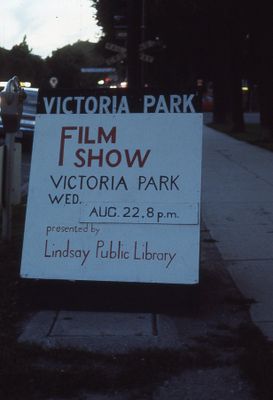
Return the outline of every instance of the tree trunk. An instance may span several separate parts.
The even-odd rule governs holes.
[[[268,30],[268,35],[265,35],[262,37],[263,41],[263,51],[261,55],[260,61],[260,69],[259,74],[260,78],[259,83],[259,89],[260,111],[260,121],[261,125],[273,135],[273,72],[272,52],[269,50],[272,49],[272,41]]]
[[[228,32],[227,28],[219,24],[215,27],[215,31],[217,31],[217,36],[213,36],[213,50],[214,58],[212,67],[213,73],[213,88],[214,104],[213,121],[216,123],[227,123],[230,110],[230,84],[229,80],[230,62],[230,46]]]
[[[227,100],[226,91],[224,90],[223,79],[218,75],[219,76],[214,76],[213,85],[213,96],[214,102],[213,115],[213,119],[214,123],[216,123],[223,124],[227,122]]]
[[[233,132],[245,132],[245,126],[243,112],[242,84],[241,65],[241,53],[239,48],[234,49],[233,55],[231,63],[231,107],[232,129]],[[237,44],[234,43],[233,46],[237,48]],[[239,42],[239,38],[237,36],[237,43]]]
[[[128,20],[128,30],[127,53],[127,64],[128,84],[128,88],[133,89],[140,89],[141,85],[141,71],[139,53],[139,46],[141,38],[141,2],[139,1],[128,0],[127,4]]]
[[[258,78],[259,96],[260,120],[261,125],[264,129],[264,133],[273,135],[273,111],[272,107],[273,101],[273,66],[272,49],[273,45],[272,28],[272,10],[273,12],[272,2],[261,0],[258,7],[255,7],[253,13],[253,28],[251,33],[252,37],[254,53],[256,57],[257,71]]]

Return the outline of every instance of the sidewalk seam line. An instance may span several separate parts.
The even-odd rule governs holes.
[[[46,337],[49,337],[51,334],[53,330],[55,324],[57,320],[60,313],[59,309],[56,313],[55,317],[54,317],[49,329],[48,334],[47,332]]]

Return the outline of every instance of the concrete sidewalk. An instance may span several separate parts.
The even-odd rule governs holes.
[[[109,354],[120,354],[127,353],[131,350],[136,348],[147,349],[156,347],[161,349],[168,348],[168,349],[181,347],[181,343],[178,336],[175,325],[172,319],[166,315],[162,315],[151,313],[102,312],[60,310],[41,310],[33,315],[19,339],[20,342],[30,342],[38,344],[44,347],[52,348],[71,347],[85,349],[83,350]]]
[[[242,142],[204,126],[204,146],[203,159],[202,216],[218,248],[223,259],[235,282],[242,294],[253,301],[250,310],[252,319],[269,339],[273,340],[273,153],[269,151]]]

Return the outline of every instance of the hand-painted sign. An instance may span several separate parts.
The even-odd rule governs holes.
[[[143,112],[132,112],[132,97],[125,95],[115,99],[113,95],[58,96],[55,92],[53,97],[41,94],[39,110],[36,121],[21,271],[21,276],[25,278],[60,279],[77,280],[189,284],[198,283],[199,267],[200,194],[201,180],[201,145],[202,115],[188,111],[194,108],[191,95],[147,95],[137,99],[137,108]]]

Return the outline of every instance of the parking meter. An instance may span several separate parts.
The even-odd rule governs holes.
[[[26,97],[25,91],[21,88],[19,80],[17,76],[15,76],[9,80],[4,88],[0,94],[0,111],[2,119],[3,126],[5,133],[14,133],[18,131],[20,126],[20,120],[22,115],[23,109],[23,102]]]

